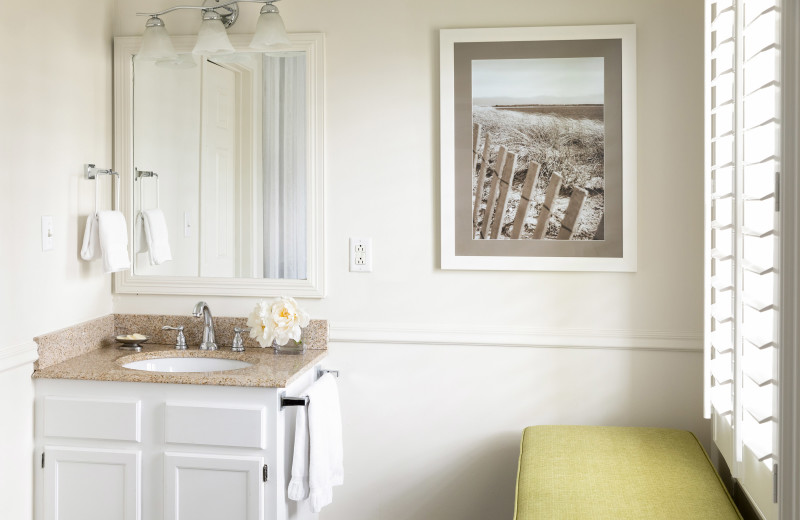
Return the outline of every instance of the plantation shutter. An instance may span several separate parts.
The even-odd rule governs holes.
[[[712,419],[713,438],[731,471],[764,518],[777,518],[778,509],[774,499],[773,478],[777,462],[777,429],[779,297],[779,199],[777,189],[779,177],[780,109],[779,0],[706,0],[706,217],[705,414]]]

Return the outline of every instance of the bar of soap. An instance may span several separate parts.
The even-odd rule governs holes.
[[[140,334],[137,333],[133,334],[116,336],[118,340],[135,340],[133,341],[139,340],[139,341],[148,339],[147,338],[147,336]]]

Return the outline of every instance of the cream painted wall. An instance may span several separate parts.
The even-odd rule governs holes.
[[[3,344],[15,344],[37,335],[105,314],[111,310],[110,276],[103,275],[100,263],[87,264],[78,257],[86,217],[94,206],[93,184],[83,179],[83,164],[90,162],[104,168],[111,164],[112,113],[111,24],[114,4],[110,1],[80,0],[76,3],[36,4],[11,3],[4,8],[1,49],[4,72],[0,77],[0,157],[4,158],[0,165],[3,202],[0,206],[3,252],[0,263],[4,297],[0,309],[0,326],[3,331]],[[41,251],[41,215],[53,215],[55,225],[55,250]],[[106,204],[110,201],[111,188],[107,184],[102,188]]]
[[[702,5],[693,0],[601,0],[536,1],[500,0],[488,4],[474,0],[412,0],[388,4],[366,0],[290,0],[279,5],[289,31],[317,31],[326,33],[328,298],[304,302],[312,313],[339,322],[446,325],[455,327],[482,322],[513,326],[681,332],[698,334],[701,329],[702,301],[702,118]],[[609,24],[636,23],[638,60],[639,268],[637,274],[611,273],[460,272],[439,270],[438,135],[438,28],[532,25]],[[116,311],[188,312],[196,297],[148,297],[120,295],[114,297]],[[132,13],[172,5],[171,0],[118,0],[117,36],[140,35],[146,19]],[[351,236],[373,237],[374,273],[347,273],[347,239]],[[200,19],[185,11],[163,16],[168,30],[175,34],[195,33]],[[209,298],[218,314],[237,315],[250,310],[252,299]],[[253,31],[258,6],[243,5],[241,19],[231,30],[243,32]]]
[[[0,137],[0,252],[0,332],[0,469],[0,510],[4,519],[31,519],[33,456],[33,391],[30,377],[35,350],[31,341],[34,336],[109,313],[112,309],[110,276],[103,275],[99,265],[88,265],[78,257],[85,218],[94,205],[94,193],[90,183],[81,179],[83,162],[111,165],[112,98],[111,38],[114,3],[110,0],[78,0],[71,2],[5,2],[0,20]],[[53,215],[55,227],[55,250],[41,251],[41,215]],[[111,188],[106,188],[106,204]]]
[[[31,379],[32,365],[29,361],[17,367],[0,369],[0,393],[3,397],[0,401],[0,412],[4,420],[0,423],[0,481],[0,509],[4,518],[13,519],[31,519],[33,510],[33,478],[34,464],[33,441],[33,422],[34,400],[33,384]]]
[[[707,445],[710,426],[702,419],[700,343],[702,296],[702,3],[695,0],[588,0],[542,1],[411,0],[390,3],[367,0],[293,0],[279,3],[289,31],[326,33],[328,297],[302,302],[314,316],[331,319],[334,339],[327,364],[340,369],[345,429],[346,485],[336,489],[334,503],[322,513],[323,520],[384,519],[480,520],[511,517],[519,435],[525,425],[551,423],[667,426],[693,430]],[[637,24],[638,90],[639,271],[634,274],[502,272],[444,272],[439,270],[438,235],[438,32],[439,28],[603,24]],[[522,333],[521,344],[547,344],[535,331],[587,337],[608,337],[608,345],[633,348],[549,348],[459,345],[464,329],[483,338],[498,330]],[[115,312],[188,313],[199,297],[114,295]],[[117,0],[116,36],[140,35],[145,21],[132,14],[174,4],[169,0]],[[347,273],[347,239],[351,236],[373,237],[375,271],[370,274]],[[217,315],[244,315],[254,305],[254,298],[204,297]],[[163,17],[172,34],[195,33],[200,20],[184,12]],[[245,6],[234,32],[252,32],[257,6]],[[357,331],[365,326],[376,330],[370,343]],[[662,350],[638,349],[652,344],[648,338],[659,338]],[[451,330],[455,344],[433,345],[446,339]],[[671,351],[670,346],[688,347],[693,352]],[[413,337],[413,344],[395,343]]]

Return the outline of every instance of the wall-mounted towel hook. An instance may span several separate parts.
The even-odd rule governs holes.
[[[86,179],[91,180],[96,180],[97,176],[104,175],[119,176],[119,174],[111,169],[101,169],[97,168],[94,164],[88,164],[88,163],[84,165],[84,170]]]
[[[138,181],[142,178],[154,178],[156,182],[156,208],[160,208],[160,197],[159,176],[156,172],[152,171],[139,170],[136,166],[134,169],[134,180]],[[142,191],[143,183],[139,183],[139,202],[140,210],[144,210],[144,200]]]
[[[85,178],[88,180],[95,180],[95,213],[98,213],[99,197],[97,185],[98,176],[107,175],[117,178],[114,181],[114,196],[115,208],[119,208],[119,174],[111,169],[99,169],[94,164],[86,163],[84,166]]]
[[[137,181],[141,178],[144,177],[153,177],[158,178],[158,174],[156,172],[150,171],[139,170],[138,168],[135,168],[135,176],[134,180]]]

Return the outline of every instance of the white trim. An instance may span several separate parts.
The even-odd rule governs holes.
[[[707,289],[711,286],[711,214],[711,155],[709,146],[704,145],[704,196],[703,200],[704,210],[703,224],[704,236],[704,281],[703,288],[704,298],[703,321],[704,326],[703,335],[704,358],[703,369],[703,418],[712,419],[711,392],[711,372],[710,368],[711,350],[710,334],[711,320],[711,291]],[[711,143],[711,127],[709,123],[711,115],[711,102],[710,89],[705,86],[710,80],[711,75],[710,58],[711,37],[709,28],[711,23],[711,2],[704,1],[704,81],[703,87],[704,97],[704,143]]]
[[[325,109],[324,46],[325,38],[322,33],[296,33],[288,35],[293,45],[289,50],[300,50],[306,52],[307,76],[310,80],[307,91],[308,136],[307,159],[307,183],[309,214],[307,221],[307,251],[308,267],[306,280],[286,280],[243,278],[213,278],[150,276],[135,276],[131,270],[119,272],[114,275],[114,293],[241,296],[277,296],[285,294],[303,298],[323,298],[326,292],[325,273],[325,228],[324,115]],[[114,41],[114,128],[115,132],[114,155],[114,169],[120,173],[121,191],[121,211],[127,216],[129,236],[133,236],[134,219],[130,218],[133,206],[132,190],[127,188],[126,179],[131,179],[133,168],[132,106],[133,101],[131,57],[137,52],[141,44],[141,37],[116,37]],[[172,42],[179,52],[189,51],[197,38],[192,36],[172,36]],[[246,50],[252,35],[231,35],[230,40],[235,48]]]
[[[30,341],[20,344],[0,347],[0,373],[26,364],[35,362],[38,358],[38,346],[34,341]]]
[[[800,226],[798,222],[798,208],[800,204],[800,153],[796,145],[800,136],[800,69],[798,65],[800,54],[800,8],[796,2],[782,2],[782,120],[781,209],[782,250],[781,255],[782,274],[781,303],[782,320],[780,333],[779,350],[779,404],[780,408],[778,492],[780,520],[793,520],[800,517],[800,496],[797,491],[800,480],[800,416],[797,411],[800,388],[800,355],[796,354],[800,336],[800,328],[795,318],[800,310],[800,270],[797,265],[800,260]]]
[[[563,348],[617,349],[683,352],[702,352],[702,334],[693,332],[678,332],[635,330],[610,330],[523,328],[499,330],[487,328],[424,325],[351,323],[338,322],[330,324],[330,341],[341,343],[406,344],[468,346],[558,347]]]
[[[637,176],[636,98],[637,94],[636,70],[636,28],[634,24],[620,25],[455,29],[440,30],[440,125],[441,169],[440,180],[441,202],[441,269],[463,269],[577,271],[635,272],[637,268]],[[454,43],[459,42],[482,42],[560,40],[585,40],[590,39],[622,39],[622,154],[623,258],[529,257],[503,256],[482,257],[474,256],[459,256],[455,254],[454,212],[455,204],[454,181],[454,108],[453,91]]]

